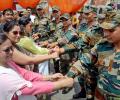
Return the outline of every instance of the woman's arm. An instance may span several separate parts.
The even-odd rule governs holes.
[[[45,61],[49,59],[56,58],[58,57],[58,53],[56,52],[53,53],[48,55],[49,54],[43,55],[36,55],[33,57],[28,56],[22,53],[16,49],[14,49],[13,53],[13,57],[12,57],[14,62],[18,64],[24,65],[33,64],[37,64],[41,62]]]
[[[23,93],[21,94],[32,95],[33,95],[41,93],[41,94],[44,93],[48,93],[53,91],[56,90],[66,87],[72,87],[73,83],[73,79],[71,78],[64,77],[63,75],[59,73],[51,75],[46,76],[40,75],[40,74],[29,71],[28,71],[25,69],[21,68],[13,62],[9,62],[8,65],[14,69],[20,74],[22,75],[24,79],[31,82],[32,83],[32,87],[23,87],[19,90]],[[15,76],[12,75],[11,77],[13,77],[11,78],[6,79],[8,80],[8,79],[12,81],[12,78],[15,80]],[[44,80],[53,80],[53,82],[47,81]],[[15,83],[14,85],[16,85]],[[16,79],[17,81],[17,78]]]
[[[44,81],[40,81],[32,82],[32,87],[28,88],[30,87],[25,87],[21,89],[20,90],[22,94],[27,95],[32,95],[49,93],[56,90],[66,87],[72,87],[73,85],[73,79],[71,78],[65,78],[54,82]]]

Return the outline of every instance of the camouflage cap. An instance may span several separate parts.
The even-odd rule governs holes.
[[[71,14],[65,13],[60,17],[61,21],[63,19],[70,19],[71,18],[70,15]]]
[[[47,0],[40,0],[40,2],[47,2]]]
[[[48,2],[46,1],[42,1],[44,2],[40,2],[36,7],[36,9],[44,9],[48,6]]]
[[[98,8],[96,6],[92,5],[90,6],[92,7],[90,7],[93,12],[97,13]]]
[[[110,6],[102,6],[104,5],[97,7],[100,11],[100,13],[106,13],[110,11],[113,11],[113,8]]]
[[[96,18],[97,16],[97,19],[105,19],[106,15],[105,17],[105,14],[97,14]]]
[[[44,9],[44,7],[40,4],[39,3],[36,7],[36,9]]]
[[[28,11],[26,10],[22,10],[24,11],[20,14],[24,14],[22,15],[27,14],[28,14]]]
[[[52,9],[52,11],[60,11],[60,8],[57,6],[53,6]]]
[[[83,9],[83,13],[90,13],[92,10],[90,6],[91,5],[86,5]]]
[[[110,6],[106,6],[106,10],[108,11],[112,11],[114,9]]]
[[[17,10],[13,10],[14,14],[17,14],[19,12]]]
[[[89,13],[93,10],[90,8],[84,8],[83,11],[83,13]]]
[[[120,14],[119,14],[116,12],[112,13],[112,11],[109,16],[108,14],[108,18],[106,15],[105,21],[101,24],[100,23],[100,27],[102,27],[104,29],[110,29],[114,28],[120,24]]]

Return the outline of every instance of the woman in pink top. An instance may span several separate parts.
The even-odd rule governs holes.
[[[10,40],[8,39],[4,33],[0,33],[0,100],[14,100],[11,98],[21,95],[33,95],[46,93],[62,88],[67,87],[71,87],[73,84],[73,79],[62,76],[63,75],[59,73],[52,75],[45,76],[37,74],[19,67],[19,66],[15,64],[12,60],[12,58],[13,50],[14,50]]]

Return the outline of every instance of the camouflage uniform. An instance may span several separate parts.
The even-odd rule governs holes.
[[[119,100],[120,98],[120,84],[119,80],[120,75],[119,66],[120,65],[119,62],[120,56],[119,58],[120,53],[115,51],[114,45],[113,44],[108,42],[106,39],[103,39],[97,43],[91,50],[90,53],[86,53],[82,54],[82,55],[79,61],[79,64],[74,65],[74,67],[78,69],[81,74],[85,74],[83,73],[87,70],[91,70],[94,67],[99,67],[99,73],[97,87],[102,94],[104,95],[105,99],[106,100]],[[107,20],[100,25],[100,26],[105,29],[113,29],[120,24],[120,14],[115,14],[115,15],[111,13],[112,14],[109,14],[114,16],[109,16],[109,20],[108,18],[105,19]]]
[[[87,30],[86,31],[85,35],[84,33],[83,36],[78,39],[79,40],[74,42],[75,48],[76,46],[79,51],[78,55],[78,59],[80,59],[83,53],[88,53],[91,47],[92,48],[97,42],[97,40],[98,42],[101,37],[102,39],[101,33],[99,33],[101,29],[100,30],[99,26],[93,26]],[[84,75],[80,75],[82,76],[78,77],[78,80],[81,86],[83,87],[85,86],[86,88],[86,92],[89,93],[95,90],[95,86],[96,82],[95,79],[96,81],[97,71],[97,67],[95,70],[95,67],[93,71],[93,69],[89,71],[86,71],[88,72]],[[73,64],[73,66],[78,65],[79,65],[79,60]],[[88,83],[86,79],[90,79],[91,83],[90,82]],[[70,75],[68,72],[68,76]],[[85,85],[86,83],[88,85]]]
[[[79,36],[80,36],[78,40],[73,43],[75,47],[79,50],[78,57],[78,59],[80,59],[82,55],[82,53],[88,53],[91,48],[102,38],[102,31],[98,24],[96,23],[98,22],[94,22],[92,26],[91,24],[91,27],[88,27],[87,23],[82,23],[79,30]],[[81,86],[84,87],[85,84],[87,84],[86,87],[87,93],[89,93],[95,90],[96,78],[95,76],[97,75],[97,68],[95,69],[87,72],[87,73],[84,77],[84,75],[79,77],[78,80]],[[72,74],[74,78],[74,76],[73,73],[69,72],[68,72],[68,76],[70,76],[71,78]],[[78,65],[79,65],[79,60],[76,62],[75,62],[73,66]],[[90,84],[90,82],[88,83],[86,79],[87,79],[90,78],[91,82]],[[84,29],[82,28],[83,26],[84,28]],[[85,82],[83,81],[86,80]],[[84,27],[85,26],[87,27]],[[85,77],[86,76],[88,77]]]
[[[51,22],[50,25],[50,29],[52,32],[49,39],[51,39],[47,41],[51,42],[55,42],[64,35],[61,33],[63,33],[62,30],[63,26],[62,22],[57,23],[55,22]]]
[[[33,29],[34,33],[36,33],[40,34],[40,40],[38,41],[43,41],[48,39],[49,38],[50,30],[50,25],[49,27],[50,20],[49,15],[45,14],[43,16],[39,16],[39,15],[35,18],[34,23],[34,31]],[[44,3],[39,3],[41,4],[37,5],[36,9],[39,9],[44,10],[45,6]]]
[[[63,28],[63,33],[61,35],[61,39],[60,37],[57,41],[59,46],[64,48],[67,49],[68,47],[72,48],[69,46],[73,46],[71,45],[70,44],[74,41],[76,41],[78,37],[77,38],[77,33],[75,29],[70,25],[67,30],[64,30]],[[61,55],[60,58],[60,70],[64,72],[62,73],[66,74],[67,70],[68,72],[69,67],[67,66],[70,66],[70,62],[71,64],[73,57],[74,59],[74,53],[71,53],[70,51],[66,53]],[[70,15],[65,13],[65,14],[62,15],[60,19],[62,20],[64,18],[68,20],[69,18],[70,20]]]
[[[62,33],[64,33],[62,31],[63,25],[59,18],[56,20],[51,14],[50,28],[50,29],[52,33],[50,36],[50,40],[47,41],[51,42],[55,42],[60,38],[62,37]],[[58,13],[59,11],[60,13],[60,9],[56,6],[54,6],[53,5],[52,10],[54,14],[54,11]],[[59,17],[61,16],[59,15],[58,15]]]

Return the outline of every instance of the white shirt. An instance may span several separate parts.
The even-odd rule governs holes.
[[[20,91],[18,90],[25,86],[32,87],[30,86],[31,82],[27,81],[20,75],[14,70],[12,68],[8,68],[0,66],[0,100],[11,100],[14,94],[18,91]]]

